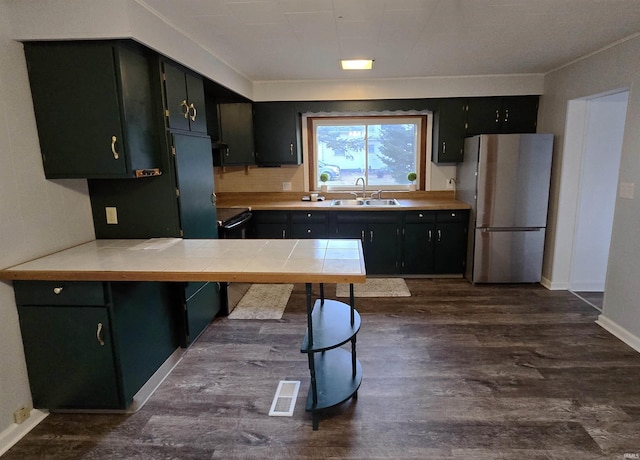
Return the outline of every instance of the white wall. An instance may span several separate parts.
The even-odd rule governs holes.
[[[564,149],[568,101],[618,90],[630,89],[623,138],[619,182],[636,183],[640,177],[640,108],[640,36],[622,43],[548,74],[545,80],[545,88],[539,116],[539,130],[555,133],[554,156],[548,229],[543,270],[544,283],[553,288],[566,288],[569,282],[571,257],[578,201],[581,149]],[[603,319],[624,329],[632,341],[640,338],[640,282],[640,234],[637,230],[640,219],[640,195],[633,199],[616,198],[615,209],[607,276],[604,313]]]
[[[628,92],[624,91],[587,100],[586,109],[586,122],[581,130],[584,141],[575,240],[570,279],[570,289],[574,291],[604,291],[607,265],[616,197],[624,126],[626,115]]]
[[[27,74],[22,45],[9,39],[8,16],[5,3],[0,1],[0,165],[0,268],[5,268],[95,238],[86,181],[47,181],[44,177]],[[14,411],[23,405],[30,406],[31,401],[16,308],[11,283],[0,282],[0,453],[2,449],[3,432],[12,427]]]

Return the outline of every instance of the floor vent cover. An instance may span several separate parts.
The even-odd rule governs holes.
[[[269,416],[292,416],[294,409],[300,385],[300,381],[280,381],[277,388],[269,413]]]

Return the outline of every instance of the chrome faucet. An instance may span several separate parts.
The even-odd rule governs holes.
[[[365,197],[366,189],[365,181],[364,177],[358,177],[356,180],[355,185],[357,186],[360,181],[362,181],[362,198],[364,201]]]

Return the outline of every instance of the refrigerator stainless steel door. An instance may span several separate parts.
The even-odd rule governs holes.
[[[539,282],[541,277],[545,228],[515,229],[484,229],[476,228],[475,233],[475,240],[473,274],[473,283],[503,283],[516,282],[520,283]]]
[[[479,157],[478,161],[476,227],[488,228],[499,227],[546,227],[546,220],[548,203],[553,139],[553,134],[505,134],[501,135],[480,135]]]

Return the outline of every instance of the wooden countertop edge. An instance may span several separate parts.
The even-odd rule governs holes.
[[[302,197],[310,193],[266,193],[262,194],[250,193],[226,193],[219,194],[216,206],[222,208],[249,208],[253,210],[299,210],[303,211],[314,210],[349,211],[395,211],[418,210],[459,210],[470,209],[469,205],[456,199],[452,192],[416,192],[412,194],[404,192],[400,193],[389,192],[385,197],[395,197],[399,202],[401,206],[385,206],[364,208],[360,206],[331,206],[332,199],[353,198],[351,195],[342,193],[327,193],[324,201],[311,202],[302,200]]]
[[[253,273],[233,272],[208,273],[200,272],[132,271],[95,271],[19,270],[4,269],[0,271],[0,280],[8,281],[21,280],[56,281],[108,281],[112,282],[123,281],[179,282],[196,282],[200,281],[227,282],[273,283],[277,284],[294,283],[364,283],[366,279],[364,272],[360,274],[303,273]]]

